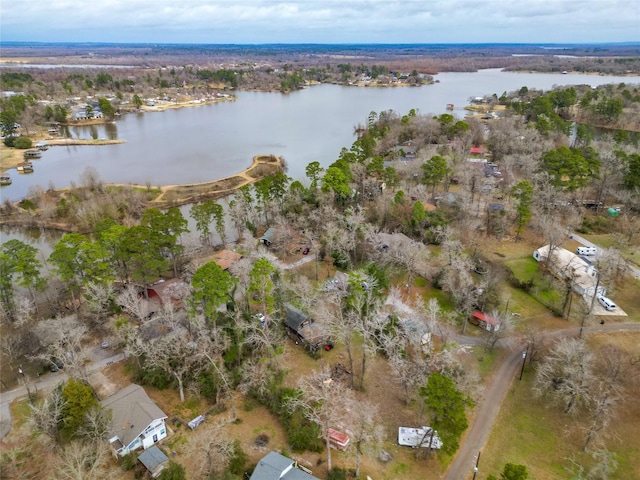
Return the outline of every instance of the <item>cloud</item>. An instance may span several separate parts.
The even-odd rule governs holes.
[[[592,42],[640,40],[640,11],[636,0],[401,0],[182,0],[23,0],[19,3],[0,1],[0,39],[4,41],[83,41],[195,43],[449,43],[494,42]]]

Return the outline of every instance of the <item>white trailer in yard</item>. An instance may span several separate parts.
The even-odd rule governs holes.
[[[399,427],[398,432],[398,444],[404,446],[409,446],[413,448],[421,447],[425,448],[440,449],[442,446],[442,442],[434,430],[427,426],[420,427],[422,428],[406,427]]]

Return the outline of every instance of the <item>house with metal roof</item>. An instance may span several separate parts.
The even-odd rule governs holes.
[[[133,384],[100,401],[105,411],[111,411],[111,421],[109,427],[109,443],[119,456],[123,456],[142,447],[145,450],[167,436],[167,428],[165,424],[166,415],[148,396],[141,386]]]
[[[490,332],[493,331],[495,332],[499,330],[501,325],[499,320],[493,317],[478,310],[474,310],[471,315],[469,321],[473,324],[482,328]]]
[[[309,470],[297,465],[295,461],[272,451],[258,462],[249,480],[319,480],[313,476]]]
[[[294,340],[298,345],[299,343],[306,344],[314,352],[323,346],[321,345],[330,343],[329,334],[323,326],[317,323],[309,316],[297,308],[290,304],[285,304],[285,318],[284,323],[288,336]]]
[[[533,257],[539,262],[545,262],[552,272],[558,277],[563,280],[570,280],[574,291],[586,298],[590,298],[596,294],[606,296],[606,287],[598,281],[597,270],[591,261],[585,257],[578,255],[563,248],[555,247],[550,255],[550,246],[546,245],[537,249],[533,253]]]

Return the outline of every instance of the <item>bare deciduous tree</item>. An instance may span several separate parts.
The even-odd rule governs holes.
[[[485,349],[492,352],[496,345],[500,340],[510,337],[513,332],[513,323],[510,316],[503,315],[495,309],[491,313],[491,317],[499,322],[499,328],[488,331],[485,330]]]
[[[31,413],[30,420],[36,431],[40,431],[56,442],[60,442],[60,428],[66,403],[62,393],[61,388],[54,388],[41,402],[31,405]]]
[[[185,332],[174,332],[174,333],[157,339],[153,341],[144,342],[142,346],[145,362],[145,368],[158,368],[175,378],[178,383],[181,402],[184,402],[184,383],[187,377],[200,367],[200,363],[197,356],[197,343],[193,341]]]
[[[352,392],[340,382],[332,380],[330,367],[325,365],[318,370],[314,371],[309,375],[301,378],[298,384],[301,395],[289,398],[287,407],[292,411],[299,409],[303,411],[306,418],[320,427],[327,450],[327,465],[329,472],[332,468],[329,430],[345,422],[348,415],[349,406],[353,405]]]
[[[605,448],[593,449],[591,455],[594,461],[588,470],[574,458],[569,459],[573,466],[567,470],[573,475],[572,479],[577,480],[608,480],[617,471],[619,464],[614,454]]]
[[[49,337],[54,341],[46,347],[46,351],[31,358],[42,360],[52,365],[58,365],[63,364],[66,373],[72,378],[82,381],[86,383],[88,379],[88,374],[86,368],[89,359],[87,350],[85,344],[88,338],[88,333],[85,325],[79,324],[75,321],[65,322],[59,319],[55,319],[58,323],[55,336]]]
[[[149,306],[149,302],[144,298],[140,294],[137,287],[135,285],[129,284],[125,288],[117,297],[116,302],[130,315],[135,319],[141,322],[148,318],[150,311]]]
[[[579,339],[559,339],[551,348],[550,352],[540,364],[536,373],[535,391],[540,395],[549,394],[554,402],[565,402],[564,414],[575,414],[579,408],[588,404],[591,399],[591,389],[593,378],[593,355],[584,341]]]
[[[60,453],[50,478],[57,480],[107,480],[116,478],[117,473],[108,463],[109,455],[108,453],[110,448],[98,441],[73,441],[65,446]]]
[[[104,318],[110,310],[114,295],[112,282],[102,283],[89,282],[84,286],[83,293],[85,303],[92,314],[98,319]]]
[[[382,425],[377,421],[379,413],[377,407],[368,401],[355,400],[349,409],[351,413],[348,424],[352,441],[351,445],[356,458],[355,477],[359,479],[360,475],[361,457],[368,452],[374,451],[376,446],[382,443],[384,433]]]
[[[228,468],[229,462],[234,454],[234,447],[233,442],[229,440],[229,435],[222,423],[218,423],[208,426],[207,430],[201,429],[196,431],[195,435],[191,442],[198,451],[202,452],[202,457],[203,461],[199,462],[200,472],[201,478],[217,478],[223,474]]]
[[[610,422],[615,415],[617,407],[624,398],[625,387],[636,384],[639,378],[638,372],[631,368],[630,357],[623,351],[611,345],[607,345],[600,350],[596,367],[598,377],[591,389],[591,405],[588,411],[588,423],[583,427],[586,433],[585,443],[582,450],[586,450],[593,441],[601,448],[603,440],[610,434],[609,428]]]
[[[469,315],[471,312],[475,298],[475,293],[477,289],[471,275],[472,268],[472,264],[469,258],[460,252],[456,254],[450,252],[449,265],[445,271],[443,282],[444,289],[451,293],[456,302],[457,310],[462,317],[463,326],[461,334],[465,335]]]

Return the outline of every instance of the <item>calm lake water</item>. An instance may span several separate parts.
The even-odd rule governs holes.
[[[14,170],[10,172],[14,183],[0,189],[0,195],[15,200],[23,198],[31,185],[63,187],[79,182],[81,174],[88,167],[95,168],[104,182],[166,185],[207,181],[234,174],[247,167],[255,154],[273,154],[282,156],[287,160],[289,176],[303,181],[306,164],[317,160],[325,167],[337,159],[341,148],[350,147],[354,140],[354,126],[365,123],[369,112],[391,110],[403,115],[413,108],[423,114],[440,114],[446,112],[446,104],[451,103],[456,107],[454,114],[463,119],[469,97],[517,90],[523,86],[547,90],[556,85],[574,84],[639,83],[640,77],[609,77],[592,75],[530,74],[500,72],[498,68],[472,73],[445,73],[435,76],[439,83],[420,87],[375,88],[320,85],[285,95],[276,93],[238,92],[238,100],[209,105],[125,116],[113,124],[68,129],[70,136],[76,138],[105,138],[126,140],[125,144],[102,146],[56,146],[43,153],[42,158],[34,161],[34,174],[19,174]]]

